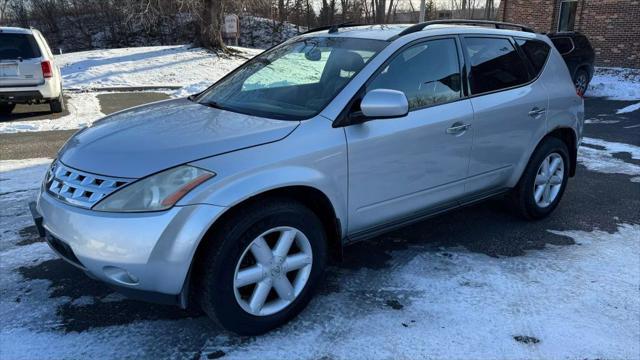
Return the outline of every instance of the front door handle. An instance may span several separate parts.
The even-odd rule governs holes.
[[[534,107],[529,111],[528,115],[535,118],[539,117],[539,116],[544,114],[546,110],[543,108]]]
[[[465,124],[460,122],[456,122],[450,127],[446,129],[446,133],[455,135],[456,134],[460,134],[467,130],[471,127],[471,124]]]

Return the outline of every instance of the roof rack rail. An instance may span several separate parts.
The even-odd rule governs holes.
[[[493,25],[496,29],[509,28],[518,28],[522,31],[534,33],[532,32],[536,32],[531,28],[523,25],[505,22],[482,20],[453,19],[452,19],[446,19],[442,20],[436,20],[428,21],[416,24],[409,27],[404,30],[394,37],[394,39],[408,34],[423,30],[425,28],[431,25],[450,24],[457,24],[480,25]]]
[[[366,25],[368,24],[363,24],[355,23],[351,21],[347,22],[319,27],[314,28],[302,33],[301,35],[304,34],[312,33],[321,31],[328,30],[329,33],[333,33],[338,32],[338,28],[349,27]]]

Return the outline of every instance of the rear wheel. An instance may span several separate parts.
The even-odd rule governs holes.
[[[227,222],[207,244],[198,260],[198,266],[196,295],[203,311],[225,328],[240,334],[251,335],[263,333],[285,323],[294,317],[307,305],[324,271],[326,260],[326,237],[322,224],[312,211],[297,202],[284,199],[273,199],[262,205],[256,205],[244,210],[241,215]]]
[[[576,88],[577,93],[581,95],[584,95],[588,87],[589,79],[589,75],[586,70],[582,69],[578,69],[576,72],[574,79],[574,84]]]
[[[61,90],[59,97],[55,99],[50,102],[50,108],[51,112],[56,113],[60,113],[64,111],[65,107],[63,95]]]
[[[0,104],[0,114],[5,115],[11,114],[16,105],[17,104],[13,103],[11,104]]]
[[[543,141],[533,154],[516,188],[512,191],[511,198],[520,215],[527,219],[540,219],[549,215],[558,204],[564,192],[568,179],[570,163],[567,146],[560,140],[552,136]]]

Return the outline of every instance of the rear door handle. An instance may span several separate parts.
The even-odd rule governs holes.
[[[471,124],[465,124],[460,122],[456,122],[450,127],[446,129],[446,133],[449,134],[458,134],[462,133],[467,130],[471,127]]]
[[[545,113],[546,110],[543,108],[534,107],[529,111],[528,115],[535,118]]]

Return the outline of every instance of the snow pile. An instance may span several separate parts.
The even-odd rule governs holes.
[[[585,95],[591,97],[606,97],[612,100],[626,100],[631,101],[636,100],[640,100],[640,69],[618,68],[596,68],[595,73],[591,81],[588,89]]]
[[[95,50],[65,54],[56,56],[56,60],[61,69],[64,88],[73,88],[136,87],[145,86],[163,87],[170,86],[194,86],[194,84],[211,84],[252,57],[261,52],[261,50],[242,48],[233,48],[239,51],[239,55],[221,56],[200,48],[191,48],[187,46],[156,46],[145,47]],[[207,87],[203,85],[197,88]]]

